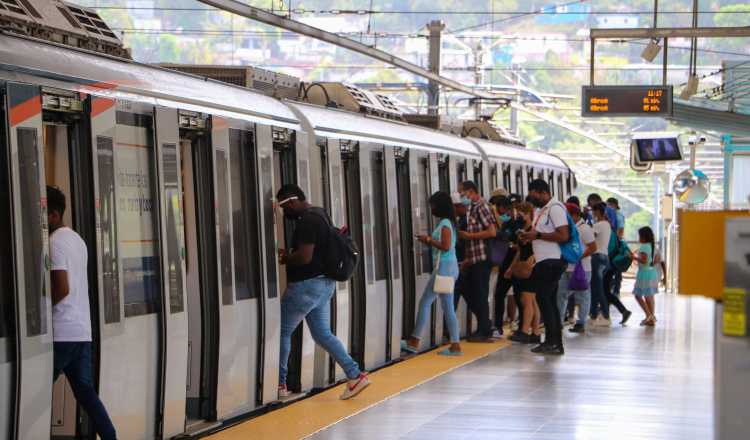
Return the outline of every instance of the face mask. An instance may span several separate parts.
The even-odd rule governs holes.
[[[462,196],[461,201],[462,204],[466,206],[470,206],[472,202],[468,197],[464,196]]]
[[[509,221],[511,218],[511,216],[507,214],[503,214],[499,216],[500,220],[504,223]]]

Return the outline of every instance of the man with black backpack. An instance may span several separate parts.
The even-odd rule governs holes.
[[[348,380],[344,393],[339,397],[343,400],[354,397],[370,384],[367,374],[361,371],[340,340],[331,332],[330,319],[330,301],[335,289],[335,281],[344,281],[351,276],[357,263],[357,251],[350,239],[333,226],[327,213],[321,208],[313,206],[307,202],[305,194],[297,185],[286,184],[277,193],[278,206],[282,209],[286,218],[295,222],[291,251],[279,249],[279,263],[287,266],[288,287],[281,301],[281,332],[279,397],[289,396],[286,382],[288,370],[287,365],[291,347],[291,335],[304,318],[307,322],[314,340],[328,352],[346,373]]]

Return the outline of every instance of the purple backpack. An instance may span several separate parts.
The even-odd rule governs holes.
[[[574,270],[570,278],[568,286],[569,290],[574,291],[584,291],[589,288],[589,284],[587,280],[586,274],[582,266],[581,260],[575,266]]]

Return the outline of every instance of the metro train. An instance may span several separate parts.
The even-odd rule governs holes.
[[[400,359],[400,340],[413,329],[417,305],[432,268],[430,251],[412,238],[433,226],[427,199],[434,190],[454,191],[464,178],[476,181],[485,197],[498,185],[522,195],[533,178],[548,179],[557,198],[564,199],[575,189],[575,177],[565,162],[554,156],[483,139],[458,136],[413,125],[295,101],[276,99],[246,88],[12,34],[0,33],[0,131],[0,435],[0,439],[34,439],[86,435],[90,430],[63,378],[52,384],[52,333],[45,187],[59,186],[69,199],[65,220],[88,244],[90,297],[95,351],[95,376],[100,394],[122,439],[166,438],[195,435],[268,408],[277,401],[280,305],[286,282],[284,270],[277,262],[277,249],[287,246],[291,227],[274,207],[274,193],[284,182],[301,185],[312,203],[326,208],[337,225],[347,225],[363,253],[362,261],[352,281],[338,284],[332,303],[332,329],[366,370],[377,369]],[[315,347],[308,329],[302,325],[295,335],[289,384],[298,394],[329,387],[345,378],[323,350]],[[431,327],[422,350],[443,343],[443,321],[439,308],[434,308]],[[463,302],[459,312],[464,336],[473,327]]]

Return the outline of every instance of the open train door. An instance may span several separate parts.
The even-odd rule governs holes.
[[[15,285],[15,352],[6,349],[0,356],[11,357],[16,368],[11,372],[6,366],[9,362],[0,363],[0,383],[7,383],[9,374],[13,377],[9,387],[3,390],[15,390],[15,400],[11,402],[14,412],[12,437],[32,440],[50,438],[53,361],[53,339],[51,319],[51,304],[46,206],[46,192],[42,143],[42,107],[40,87],[9,82],[5,84],[4,97],[8,145],[4,156],[9,170],[10,206],[13,217],[12,225],[12,244],[14,264],[13,280]],[[2,396],[12,396],[13,392],[2,391]],[[0,424],[2,420],[7,415],[0,415]]]

